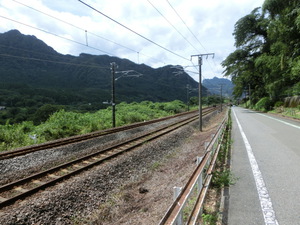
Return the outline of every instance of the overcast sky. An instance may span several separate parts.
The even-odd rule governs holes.
[[[197,57],[193,57],[191,62],[191,55],[210,53],[215,53],[215,57],[203,58],[202,74],[204,78],[222,77],[223,69],[220,64],[234,49],[234,39],[232,35],[235,23],[242,17],[250,13],[254,8],[262,6],[264,0],[128,0],[81,0],[100,12],[93,10],[77,0],[0,0],[0,34],[13,29],[17,29],[24,34],[34,35],[45,42],[59,52],[65,54],[78,55],[83,52],[98,55],[105,54],[122,58],[126,58],[136,63],[143,63],[155,68],[171,64],[175,65],[188,66],[198,65]],[[137,33],[131,32],[98,12],[104,14]],[[197,68],[187,66],[186,71],[197,72]],[[188,72],[192,77],[198,81],[198,74]]]

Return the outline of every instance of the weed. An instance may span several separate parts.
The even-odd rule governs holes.
[[[151,165],[151,170],[154,170],[161,166],[161,163],[157,161],[155,162]]]
[[[214,187],[218,188],[227,187],[236,183],[237,178],[233,176],[229,169],[225,169],[224,171],[217,171],[213,172],[212,185]]]
[[[217,216],[212,214],[202,214],[202,218],[203,222],[204,225],[215,225],[217,221]]]

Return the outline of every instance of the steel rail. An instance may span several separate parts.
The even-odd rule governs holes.
[[[198,116],[193,116],[192,118],[188,118],[183,120],[161,128],[155,131],[152,131],[147,133],[123,142],[119,144],[112,146],[100,151],[60,165],[42,172],[28,176],[28,177],[10,183],[0,187],[0,208],[4,207],[13,203],[18,200],[29,196],[37,192],[55,184],[58,182],[68,178],[103,162],[124,153],[141,145],[148,141],[150,141],[177,129],[189,123],[198,119]],[[16,191],[21,192],[10,197],[10,193],[15,193]],[[213,109],[206,111],[206,115],[214,111]],[[33,183],[35,187],[29,189],[21,186],[29,187],[33,185]],[[40,181],[46,177],[47,181]],[[56,173],[65,173],[61,175]],[[81,164],[86,164],[83,166],[79,165]],[[52,176],[52,180],[48,181]],[[6,197],[7,194],[9,197]],[[74,171],[74,167],[76,168]]]
[[[166,117],[148,121],[144,122],[141,122],[123,126],[115,128],[105,129],[107,130],[98,131],[82,135],[79,135],[53,141],[37,145],[27,147],[19,149],[2,152],[0,154],[0,160],[11,158],[27,154],[33,152],[42,150],[46,150],[52,148],[63,146],[65,145],[79,142],[84,141],[98,137],[123,131],[151,124],[178,117],[195,113],[198,111],[194,111],[186,112]],[[214,107],[208,107],[204,109],[209,111],[209,110]]]

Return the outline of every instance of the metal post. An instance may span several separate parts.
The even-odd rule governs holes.
[[[115,69],[116,63],[114,62],[112,63],[111,64],[111,69],[112,79],[111,83],[112,89],[112,98],[111,102],[112,106],[112,127],[115,127],[116,126],[115,115]]]
[[[189,95],[190,87],[188,83],[186,87],[187,87],[187,111],[189,111],[190,110],[189,105]]]
[[[182,187],[174,187],[174,201],[175,201],[181,192],[182,191]],[[183,221],[182,212],[180,212],[177,219],[175,223],[177,225],[182,225],[183,223]]]
[[[202,131],[202,73],[201,69],[202,63],[202,56],[206,56],[208,57],[209,55],[213,55],[214,58],[214,53],[206,53],[208,54],[204,54],[192,55],[191,57],[197,56],[198,57],[199,71],[199,130]]]
[[[198,57],[199,67],[199,94],[198,92],[199,96],[199,130],[202,131],[202,74],[201,70],[202,62],[202,56],[200,56]]]
[[[203,173],[202,171],[199,177],[197,182],[198,184],[198,188],[199,194],[201,192],[203,185]],[[197,166],[200,164],[203,158],[204,157],[197,157]]]
[[[222,105],[223,101],[222,96],[222,83],[221,86],[221,113],[222,111]]]

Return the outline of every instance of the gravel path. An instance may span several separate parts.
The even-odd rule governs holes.
[[[201,149],[205,140],[210,138],[222,116],[219,114],[214,117],[213,122],[209,123],[203,133],[196,132],[197,122],[180,129],[153,142],[147,143],[130,153],[101,165],[94,168],[42,192],[35,194],[33,198],[29,198],[14,205],[3,209],[0,213],[0,224],[153,224],[150,221],[157,223],[164,213],[172,201],[172,186],[177,185],[183,185],[188,178],[195,165],[195,159],[196,155],[201,155]],[[138,212],[143,213],[144,220],[137,223],[132,223],[127,221],[137,220],[134,215],[138,215]],[[144,207],[138,204],[147,199]],[[179,171],[172,169],[171,165],[178,167]],[[153,207],[155,202],[159,202],[158,207]]]

